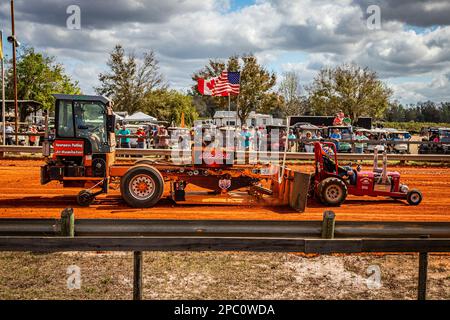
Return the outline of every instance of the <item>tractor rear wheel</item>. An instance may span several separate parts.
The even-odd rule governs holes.
[[[141,208],[146,208],[154,206],[161,198],[164,190],[164,180],[161,174],[158,170],[151,166],[142,164],[132,167],[127,172],[122,178],[120,187],[122,196],[126,203],[132,207]]]
[[[319,183],[318,188],[318,194],[321,202],[326,205],[333,206],[340,206],[345,200],[347,196],[348,190],[345,182],[340,179],[331,177],[325,179]]]
[[[422,195],[420,191],[413,189],[414,190],[410,190],[407,194],[407,202],[411,205],[418,205],[421,203],[422,199]]]

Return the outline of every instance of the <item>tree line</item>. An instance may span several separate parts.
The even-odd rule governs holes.
[[[212,59],[202,68],[192,74],[193,85],[188,92],[184,93],[170,88],[161,72],[155,52],[150,50],[138,56],[133,52],[127,52],[123,46],[118,43],[112,50],[106,63],[108,70],[98,76],[99,84],[95,89],[96,93],[110,97],[114,101],[115,110],[131,113],[142,111],[171,124],[179,124],[183,113],[188,126],[197,118],[212,118],[216,111],[228,109],[228,98],[220,97],[201,96],[197,88],[197,79],[216,77],[224,70],[241,73],[241,87],[239,96],[231,96],[232,111],[238,109],[238,116],[243,123],[252,111],[271,114],[275,117],[284,117],[294,115],[332,115],[341,111],[355,120],[362,116],[369,116],[377,120],[395,122],[443,122],[450,123],[450,102],[435,103],[430,101],[420,102],[415,105],[404,105],[392,100],[392,90],[381,80],[375,71],[352,64],[343,64],[339,66],[322,68],[308,86],[301,86],[301,74],[294,71],[284,72],[278,80],[277,74],[267,69],[253,54],[235,55],[226,60]],[[46,109],[51,109],[54,104],[53,93],[80,94],[81,90],[78,82],[73,80],[66,72],[63,65],[56,62],[56,58],[37,52],[32,48],[24,48],[19,52],[17,66],[19,99],[39,101]],[[11,61],[7,64],[6,81],[6,92],[8,100],[13,98]]]
[[[406,106],[396,102],[390,104],[385,113],[385,120],[392,122],[420,122],[443,123],[450,123],[450,102],[445,102],[437,103],[430,101],[420,102],[414,105],[415,104],[406,105]]]

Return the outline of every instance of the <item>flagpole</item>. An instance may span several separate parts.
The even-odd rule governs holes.
[[[231,95],[229,91],[228,93],[228,114],[230,118],[231,116]]]
[[[5,103],[5,86],[4,67],[3,46],[3,30],[0,30],[0,41],[1,49],[0,47],[1,55],[1,69],[2,89],[2,137],[3,145],[6,145],[6,120],[5,122],[6,117],[5,112],[6,112]]]

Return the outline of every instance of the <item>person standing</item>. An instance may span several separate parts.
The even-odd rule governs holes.
[[[143,127],[139,127],[136,133],[137,137],[137,144],[139,149],[145,149],[146,132],[145,131]]]
[[[244,127],[242,128],[241,137],[242,141],[242,145],[245,151],[249,151],[251,139],[251,134],[246,127]]]
[[[11,124],[7,124],[5,128],[6,137],[5,138],[6,145],[13,145],[13,138],[14,130]]]
[[[161,126],[159,130],[158,137],[158,148],[161,149],[168,149],[169,147],[169,137],[167,129],[163,126]]]
[[[290,152],[294,152],[296,149],[296,142],[297,138],[292,129],[289,130],[288,140],[288,144],[289,148],[288,151]]]
[[[361,131],[357,131],[356,133],[355,140],[359,142],[355,143],[355,152],[359,154],[365,153],[364,152],[364,143],[361,142],[369,140],[368,139],[363,133],[362,131]]]
[[[305,151],[308,153],[313,153],[314,151],[314,147],[313,142],[307,140],[312,140],[312,133],[308,131],[305,136],[305,137],[307,141],[305,141]]]
[[[28,133],[32,135],[29,136],[29,145],[31,146],[35,146],[38,137],[35,135],[33,134],[38,134],[38,130],[37,130],[36,126],[33,125],[29,127],[29,129]]]
[[[120,144],[121,148],[131,148],[129,135],[131,134],[130,130],[128,129],[127,129],[126,125],[123,125],[121,129],[118,133],[121,136],[120,141],[121,142]]]
[[[336,147],[336,151],[339,152],[339,140],[343,139],[340,133],[339,129],[333,129],[333,133],[330,135],[330,139],[334,140],[334,143]]]

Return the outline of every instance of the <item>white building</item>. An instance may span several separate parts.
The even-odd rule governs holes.
[[[256,113],[252,111],[246,121],[245,126],[254,126],[279,125],[283,124],[283,119],[278,119],[269,114],[262,114]],[[214,121],[215,125],[219,127],[226,126],[242,126],[240,119],[236,115],[236,111],[217,111],[214,115]]]

